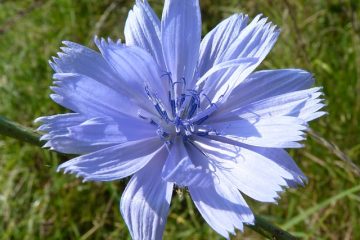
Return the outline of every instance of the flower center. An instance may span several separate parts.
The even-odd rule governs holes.
[[[164,140],[167,144],[171,145],[175,137],[182,137],[184,141],[192,140],[191,139],[193,135],[203,136],[210,135],[217,135],[216,130],[201,125],[217,108],[216,104],[211,102],[205,94],[202,94],[196,90],[190,89],[186,89],[186,81],[183,77],[179,82],[173,82],[170,74],[165,74],[169,80],[169,86],[168,97],[169,105],[171,110],[167,111],[163,103],[156,93],[152,92],[148,86],[145,86],[145,91],[149,99],[153,105],[157,113],[157,119],[150,119],[139,114],[139,117],[147,120],[152,124],[157,126],[157,133],[162,140]],[[204,109],[202,107],[200,97],[203,97],[211,103]]]

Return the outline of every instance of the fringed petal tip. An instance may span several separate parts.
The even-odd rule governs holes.
[[[231,183],[225,180],[220,184],[215,184],[207,188],[189,187],[190,194],[197,208],[203,217],[212,228],[219,234],[228,239],[230,234],[234,235],[236,229],[243,231],[243,224],[254,224],[254,215],[239,192],[235,188],[231,187]]]
[[[97,53],[77,43],[71,41],[65,40],[61,42],[64,46],[60,47],[61,51],[56,54],[58,56],[53,56],[48,62],[52,69],[56,72],[63,72],[64,68],[66,70],[68,70],[75,66],[65,66],[69,63],[68,60],[71,63],[77,59],[82,59],[83,60],[85,56],[91,57],[90,54],[95,54]],[[103,38],[99,38],[96,36],[94,36],[94,41],[98,46],[102,44],[108,44],[112,46],[114,45],[119,46],[123,45],[122,44],[120,39],[114,42],[111,38],[108,38],[107,41]]]
[[[44,125],[40,125],[36,130],[42,132],[46,132],[46,131],[48,128],[47,124],[42,124]]]
[[[57,149],[56,149],[52,146],[51,141],[48,141],[43,145],[40,147],[45,148],[50,151],[57,151],[58,153]]]
[[[69,174],[73,175],[77,178],[80,178],[82,183],[84,183],[92,181],[92,179],[85,174],[79,170],[73,169],[64,168],[60,168],[60,166],[59,166],[56,171],[58,173],[63,172],[65,174]],[[95,179],[94,181],[96,181]]]
[[[44,148],[51,148],[52,147],[50,142],[48,141],[41,147]]]
[[[40,137],[40,141],[46,141],[51,139],[51,135],[49,134],[45,134]],[[42,146],[45,147],[45,146],[46,145]]]
[[[300,175],[300,177],[299,175],[295,181],[296,185],[296,187],[304,187],[307,183],[308,185],[309,180],[308,179],[305,175]],[[288,183],[289,187],[294,187],[293,185],[289,185]]]
[[[43,117],[39,117],[33,120],[34,123],[42,123],[46,122],[46,120],[48,117],[41,116]]]
[[[107,47],[124,47],[125,45],[123,44],[121,39],[117,39],[115,42],[109,37],[106,39],[102,37],[99,38],[99,37],[95,35],[93,39],[94,42],[101,52],[101,50],[102,48]]]

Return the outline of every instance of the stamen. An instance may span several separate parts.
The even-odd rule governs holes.
[[[217,136],[221,134],[215,130],[211,130],[213,131],[209,131],[208,134],[210,136]]]
[[[197,146],[192,143],[193,139],[192,135],[203,136],[215,136],[220,134],[218,132],[203,126],[200,128],[197,126],[203,123],[213,112],[217,110],[217,105],[211,102],[211,99],[205,94],[201,94],[201,91],[193,90],[186,90],[186,79],[183,77],[177,81],[172,80],[170,72],[166,72],[160,76],[162,77],[167,76],[169,83],[168,99],[171,110],[171,118],[169,118],[168,114],[161,100],[155,92],[151,91],[148,85],[145,86],[145,92],[159,115],[158,123],[146,114],[144,115],[139,113],[139,118],[146,120],[151,124],[157,126],[157,134],[165,143],[168,150],[169,150],[174,137],[181,137],[184,142],[188,142],[201,151]],[[210,104],[206,104],[206,109],[201,110],[201,101],[200,96],[204,96]],[[219,96],[219,100],[221,100],[223,96]],[[180,84],[183,86],[178,86]]]
[[[209,134],[208,135],[209,132],[207,130],[203,129],[199,129],[196,134],[199,136],[208,136]]]
[[[177,101],[178,107],[180,109],[184,102],[186,98],[186,94],[182,93],[179,101]]]
[[[189,91],[191,95],[190,103],[188,105],[188,112],[187,117],[188,119],[192,117],[195,113],[196,111],[200,106],[200,101],[199,94],[194,90],[189,90]]]
[[[185,134],[188,136],[190,136],[192,133],[194,129],[194,127],[190,125],[188,121],[182,121],[182,125],[184,128]]]
[[[169,92],[168,97],[170,104],[173,118],[175,117],[176,111],[175,101],[174,97],[175,95],[174,90],[174,86],[173,86],[174,84],[171,77],[171,73],[169,71],[167,74],[163,74],[162,76],[167,75],[168,77],[169,84],[170,88]]]
[[[184,87],[186,86],[186,82],[185,77],[182,77],[181,80],[183,81]]]
[[[176,113],[176,106],[174,98],[173,100],[172,97],[171,91],[169,91],[169,100],[171,108],[172,114],[173,117],[177,116],[175,115]]]
[[[189,109],[187,118],[191,118],[194,114],[196,111],[198,107],[198,103],[194,101],[196,100],[195,99],[193,96],[190,101],[190,105],[189,103],[190,108]]]
[[[172,81],[171,76],[171,72],[163,72],[165,73],[161,74],[160,78],[161,76],[161,78],[165,76],[167,76],[170,81]]]
[[[181,128],[180,127],[182,124],[181,120],[177,115],[174,121],[175,129],[175,130],[178,135],[181,131]]]
[[[211,104],[211,100],[208,96],[208,94],[207,96],[204,92],[202,95],[203,96],[207,99],[206,100],[210,101],[209,102],[209,104]]]
[[[202,120],[203,122],[203,118],[207,118],[210,115],[215,111],[217,110],[217,105],[215,103],[211,103],[211,105],[207,108],[196,115],[192,118],[190,120],[191,123],[194,123],[200,121],[198,120]]]
[[[166,141],[170,141],[170,134],[166,132],[160,127],[158,127],[158,130],[157,128],[156,132],[159,136],[160,138],[166,142]]]
[[[182,85],[183,87],[182,92],[185,92],[186,86],[186,81],[184,77],[183,78],[182,76],[181,81],[177,81],[173,83],[173,87],[175,87],[176,84],[184,84]]]
[[[186,97],[184,94],[186,87],[186,81],[184,77],[182,77],[180,81],[173,82],[170,88],[171,88],[171,93],[172,97],[171,100],[175,100],[175,114],[172,115],[175,117],[175,115],[180,116],[181,110],[180,110],[182,105],[186,98]],[[182,84],[182,89],[176,87],[177,84]]]
[[[198,125],[202,124],[205,120],[207,120],[209,116],[207,115],[202,118],[198,120],[193,123],[194,125]]]
[[[152,94],[151,93],[148,86],[145,86],[145,90],[149,99],[152,103],[157,111],[161,117],[163,119],[167,122],[169,122],[170,119],[169,118],[166,111],[163,106],[162,107],[161,101],[156,95]]]

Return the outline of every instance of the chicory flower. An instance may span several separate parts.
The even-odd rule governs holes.
[[[236,14],[224,20],[201,40],[201,18],[198,0],[165,0],[161,21],[145,1],[137,0],[127,19],[125,27],[125,43],[95,38],[95,43],[100,53],[73,42],[65,41],[61,52],[49,63],[55,72],[52,100],[73,112],[38,118],[43,125],[38,129],[47,133],[41,138],[47,141],[45,146],[62,153],[79,154],[80,156],[61,164],[58,169],[75,174],[87,181],[113,181],[133,175],[121,198],[120,209],[133,239],[161,239],[164,229],[174,187],[186,188],[201,215],[216,232],[227,238],[238,229],[243,230],[243,224],[253,224],[254,217],[242,194],[262,202],[275,202],[281,192],[287,187],[303,184],[306,178],[284,148],[301,148],[308,122],[325,114],[319,110],[323,107],[320,88],[310,88],[314,81],[311,73],[298,69],[287,69],[254,71],[270,51],[278,37],[279,31],[274,25],[258,15],[251,22],[246,14]]]

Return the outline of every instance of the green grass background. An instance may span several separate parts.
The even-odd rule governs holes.
[[[252,17],[261,12],[283,30],[275,47],[261,67],[265,69],[280,68],[303,68],[314,73],[317,80],[316,84],[324,87],[328,115],[310,125],[319,137],[309,136],[304,149],[292,151],[294,157],[310,180],[304,188],[286,191],[277,205],[257,203],[248,199],[253,211],[300,237],[306,239],[360,239],[360,186],[359,175],[349,161],[360,164],[360,1],[338,0],[254,0],[250,1],[230,0],[201,0],[204,35],[222,19],[236,12],[246,12]],[[119,181],[111,183],[84,183],[72,176],[56,172],[56,165],[66,160],[55,153],[0,136],[0,239],[130,239],[118,209],[119,199],[127,181]],[[92,39],[95,34],[106,37],[123,38],[123,28],[127,13],[133,4],[132,0],[115,1],[109,0],[22,0],[8,1],[0,0],[0,114],[28,126],[35,127],[33,121],[37,117],[66,111],[48,99],[52,72],[47,62],[59,49],[62,40],[69,40],[93,47]],[[187,193],[174,194],[164,239],[222,239],[208,227],[194,207]],[[239,233],[231,239],[263,239],[247,228],[243,234]],[[162,4],[160,0],[152,0],[151,4],[160,15]]]

